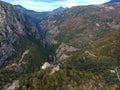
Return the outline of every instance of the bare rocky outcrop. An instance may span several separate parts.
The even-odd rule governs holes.
[[[13,43],[17,40],[18,36],[17,33],[22,35],[26,34],[24,32],[24,27],[21,23],[24,23],[22,22],[21,22],[18,20],[18,16],[21,16],[19,15],[21,14],[16,14],[15,10],[14,10],[10,4],[4,3],[0,1],[0,65],[2,65],[4,61],[5,60],[12,55],[13,50],[14,52]],[[23,21],[24,21],[23,16],[22,18],[22,14],[21,17],[19,17],[20,20],[21,19]]]
[[[4,85],[4,89],[1,90],[17,90],[15,89],[19,87],[19,80],[14,80],[12,83],[5,86]]]
[[[58,60],[63,60],[68,58],[70,56],[66,55],[66,53],[71,52],[77,51],[78,49],[74,47],[68,45],[64,43],[61,43],[61,44],[56,51],[56,57],[60,59]]]
[[[119,82],[120,80],[120,67],[116,67],[115,69]]]
[[[12,51],[14,50],[12,44],[16,41],[17,37],[18,36],[14,33],[17,32],[15,33],[19,32],[20,34],[24,34],[23,31],[22,27],[20,27],[20,22],[17,21],[17,18],[15,13],[12,9],[11,5],[1,2],[0,3],[0,45],[1,43],[0,47],[1,45],[0,50],[0,65],[2,65],[4,61],[5,60],[12,55]],[[15,30],[15,28],[18,28],[18,31]],[[16,24],[12,24],[14,23],[16,22]]]
[[[26,65],[26,62],[24,61],[23,60],[26,54],[27,55],[28,54],[30,50],[28,49],[24,51],[21,57],[21,58],[18,63],[14,63],[7,66],[6,65],[6,69],[17,72],[22,73],[26,72],[25,71],[25,70],[22,66],[22,65]]]
[[[25,49],[25,51],[22,55],[21,60],[20,58],[19,62],[20,64],[23,60],[24,56],[28,54],[29,52],[28,48],[26,51]]]
[[[53,68],[51,72],[50,75],[60,70],[60,66],[58,65],[54,67]]]
[[[42,45],[43,43],[44,47],[52,44],[57,44],[57,42],[54,38],[56,37],[54,36],[57,36],[59,32],[58,29],[58,28],[55,24],[56,21],[54,19],[53,21],[48,19],[49,20],[44,20],[39,23],[39,25],[41,29],[40,33],[41,32]]]
[[[120,30],[120,23],[113,22],[109,24],[108,22],[108,25],[112,28],[118,30]]]

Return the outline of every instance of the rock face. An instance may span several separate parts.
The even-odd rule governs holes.
[[[36,38],[37,39],[41,38],[40,37],[38,29],[36,26],[36,25],[30,18],[25,15],[20,11],[16,9],[11,5],[7,3],[5,3],[1,1],[0,2],[0,64],[1,66],[4,62],[4,60],[5,60],[11,56],[13,51],[15,50],[14,47],[13,43],[14,44],[17,41],[20,36],[25,36],[29,35]]]
[[[14,80],[12,84],[9,84],[3,87],[5,88],[2,90],[14,90],[19,87],[19,80]]]
[[[58,60],[63,60],[68,58],[69,56],[66,55],[66,53],[71,52],[77,51],[78,49],[71,46],[67,45],[63,43],[58,47],[58,49],[56,51],[56,57],[60,59]]]
[[[21,24],[24,22],[24,18],[22,14],[20,13],[15,12],[15,11],[12,7],[11,5],[4,3],[0,1],[0,66],[4,61],[5,60],[12,55],[12,51],[14,50],[13,45],[13,43],[17,40],[18,36],[17,34],[24,35],[25,35],[24,28],[25,28],[24,25]]]

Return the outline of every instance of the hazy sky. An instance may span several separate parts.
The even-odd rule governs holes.
[[[1,0],[7,2],[8,2],[14,5],[21,5],[26,8],[29,9],[37,11],[50,11],[61,6],[64,7],[70,7],[78,5],[82,5],[97,4],[101,4],[109,1],[111,0]]]

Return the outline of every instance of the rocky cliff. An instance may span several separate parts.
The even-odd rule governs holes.
[[[19,10],[16,9],[11,5],[7,3],[5,3],[1,1],[0,2],[0,65],[2,65],[4,61],[10,57],[11,56],[13,51],[15,51],[14,46],[15,42],[19,39],[20,36],[24,37],[29,36],[33,37],[37,39],[40,39],[40,37],[38,29],[36,25],[28,16],[24,14]]]

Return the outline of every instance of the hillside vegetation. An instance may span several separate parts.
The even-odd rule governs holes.
[[[44,70],[40,70],[39,72],[33,74],[27,75],[24,76],[25,79],[20,78],[20,86],[19,90],[23,89],[24,88],[27,90],[33,90],[31,89],[40,90],[44,90],[42,89],[48,90],[46,89],[53,90],[87,90],[88,88],[91,90],[119,90],[120,88],[120,84],[115,70],[116,67],[119,67],[120,62],[119,59],[120,54],[115,52],[119,52],[120,48],[119,49],[120,40],[119,35],[120,37],[120,32],[113,32],[111,33],[110,33],[106,36],[96,41],[92,44],[87,47],[76,52],[70,53],[68,53],[72,56],[68,59],[62,62],[65,62],[63,63],[62,63],[60,71],[57,72],[51,75],[50,74],[51,69]],[[54,64],[58,64],[61,62],[57,62]],[[111,70],[115,71],[115,72],[111,72]]]

